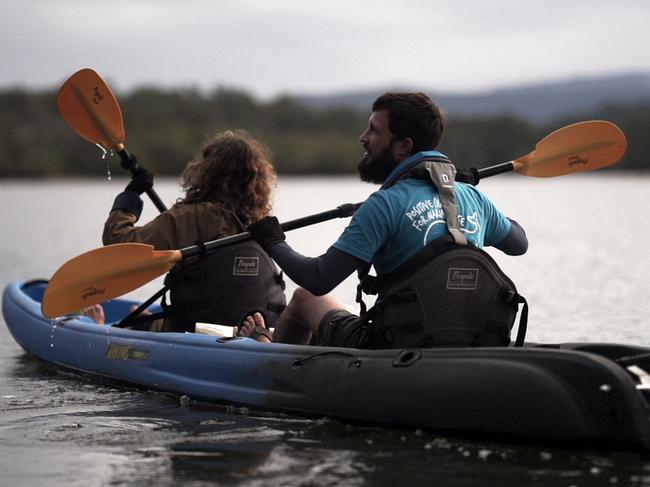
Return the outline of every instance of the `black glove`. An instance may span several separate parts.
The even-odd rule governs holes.
[[[153,174],[149,171],[143,168],[140,168],[139,172],[134,175],[131,180],[126,187],[124,191],[132,191],[140,195],[145,192],[149,190],[153,187]]]
[[[477,168],[469,168],[467,169],[457,169],[457,172],[455,178],[456,181],[462,182],[470,184],[474,186],[478,185],[480,178]]]
[[[285,235],[276,217],[270,217],[268,216],[252,224],[248,227],[248,231],[251,232],[253,239],[268,253],[273,245],[277,243],[285,240]]]

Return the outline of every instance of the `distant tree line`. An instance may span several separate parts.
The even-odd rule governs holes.
[[[198,152],[205,141],[218,131],[241,128],[262,139],[271,150],[279,174],[353,174],[362,152],[358,138],[366,127],[370,108],[365,113],[346,108],[319,109],[308,108],[287,96],[263,102],[242,91],[222,89],[206,94],[191,89],[175,90],[145,88],[118,97],[124,118],[127,136],[126,147],[138,156],[140,163],[158,175],[178,175],[186,163]],[[20,89],[0,91],[0,177],[45,177],[101,174],[106,164],[97,148],[82,139],[67,126],[56,111],[54,91],[33,92]],[[606,119],[619,125],[628,138],[628,152],[616,169],[650,169],[650,103],[642,106],[606,106],[594,113],[581,113],[544,125],[535,125],[526,120],[507,115],[481,118],[460,118],[448,113],[448,126],[440,150],[445,153],[460,167],[481,167],[510,160],[530,152],[541,138],[561,126],[581,120]],[[119,167],[117,158],[111,158],[113,172]]]

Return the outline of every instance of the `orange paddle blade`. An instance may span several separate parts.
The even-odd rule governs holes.
[[[536,177],[553,177],[571,173],[594,170],[612,165],[620,160],[625,153],[627,145],[625,136],[618,126],[608,121],[597,120],[581,122],[566,126],[553,132],[540,141],[532,152],[520,158],[513,161],[514,170],[521,174]]]
[[[43,296],[42,305],[43,315],[50,318],[61,316],[124,294],[133,290],[167,272],[183,258],[179,250],[157,251],[150,245],[132,243],[111,245],[95,249],[73,258],[62,265],[51,278]]]
[[[105,150],[117,149],[121,150],[125,140],[125,132],[121,110],[114,95],[106,83],[94,70],[87,68],[75,73],[63,84],[58,93],[56,101],[58,110],[65,121],[83,138],[93,143],[101,145]]]

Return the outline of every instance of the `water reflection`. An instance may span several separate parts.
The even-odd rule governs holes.
[[[474,486],[497,485],[650,485],[650,464],[641,456],[626,454],[582,454],[558,449],[515,447],[493,443],[469,442],[422,433],[350,426],[327,420],[310,422],[288,419],[278,422],[264,418],[246,416],[239,419],[235,428],[211,423],[212,431],[194,432],[194,439],[168,443],[166,447],[137,449],[135,462],[142,467],[146,462],[148,470],[141,470],[138,479],[142,481],[159,481],[161,472],[175,483],[190,484],[206,482],[211,485],[272,486],[301,485],[329,486],[336,485],[453,485]],[[116,471],[115,481],[121,482],[127,479]],[[133,466],[125,465],[129,475],[134,476]]]
[[[40,456],[50,456],[55,449],[60,463],[55,467],[49,462],[34,469],[28,459],[15,460],[9,472],[22,468],[22,480],[50,468],[57,473],[48,478],[48,485],[71,485],[68,470],[74,468],[85,478],[101,473],[99,485],[220,485],[228,486],[437,485],[483,486],[488,485],[650,485],[650,459],[636,454],[581,452],[557,448],[517,446],[492,442],[462,440],[426,432],[344,424],[330,419],[297,417],[252,411],[246,408],[205,404],[164,394],[99,385],[68,374],[55,373],[32,359],[21,356],[7,374],[14,382],[13,398],[3,398],[5,410],[0,423],[3,442],[11,441],[13,453],[30,449]]]

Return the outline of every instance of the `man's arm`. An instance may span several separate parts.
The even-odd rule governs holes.
[[[269,254],[289,278],[297,284],[315,295],[323,295],[329,292],[356,270],[367,266],[366,262],[331,246],[326,253],[314,258],[304,256],[294,251],[286,242],[282,241],[274,244],[270,249]]]
[[[528,246],[528,242],[526,234],[522,227],[514,220],[508,218],[511,224],[509,232],[501,241],[494,245],[494,247],[509,255],[523,255],[527,250]]]

